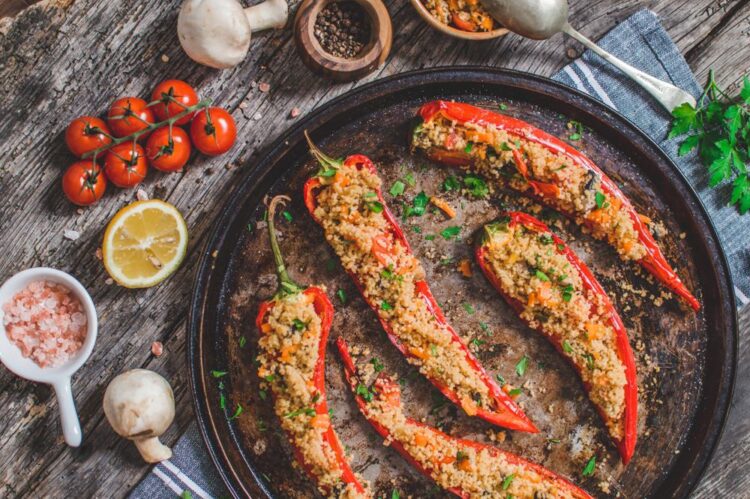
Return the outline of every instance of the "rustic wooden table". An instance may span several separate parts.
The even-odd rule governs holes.
[[[76,377],[74,387],[85,438],[83,447],[71,450],[61,440],[55,396],[48,387],[23,381],[0,367],[0,497],[121,497],[148,472],[132,444],[114,435],[103,414],[100,403],[108,380],[125,369],[140,367],[156,370],[172,381],[177,401],[177,419],[164,440],[172,444],[192,420],[192,404],[188,393],[185,347],[185,317],[200,248],[219,208],[249,162],[293,121],[289,112],[296,107],[304,114],[357,85],[333,84],[310,73],[296,55],[290,29],[255,36],[248,58],[235,70],[217,71],[196,65],[183,54],[174,29],[180,1],[47,0],[28,7],[32,0],[0,0],[0,27],[0,249],[0,280],[27,267],[47,265],[73,273],[90,290],[100,316],[100,335],[93,356]],[[107,284],[107,274],[95,255],[108,219],[135,196],[133,191],[112,189],[101,203],[81,212],[64,199],[60,187],[61,172],[72,161],[62,139],[66,123],[80,114],[100,114],[117,95],[145,95],[160,79],[183,78],[232,112],[238,124],[238,140],[233,150],[217,159],[196,158],[182,174],[151,175],[144,185],[149,194],[175,204],[185,215],[191,234],[188,258],[176,275],[154,289],[134,291]],[[735,83],[750,67],[750,0],[679,0],[659,1],[613,0],[572,0],[572,23],[595,40],[641,7],[654,9],[702,82],[713,67],[724,84]],[[581,46],[559,35],[541,43],[510,36],[488,43],[459,42],[436,33],[419,18],[406,0],[387,0],[394,23],[393,52],[384,67],[360,83],[412,69],[455,64],[476,64],[511,68],[543,75],[552,75],[581,50]],[[750,386],[746,382],[750,373],[750,307],[742,311],[739,371],[732,412],[721,445],[694,497],[748,497],[750,442]],[[149,350],[153,341],[164,342],[164,354],[156,359]],[[77,241],[64,238],[66,228],[81,232]],[[267,93],[258,88],[260,81],[271,85]]]

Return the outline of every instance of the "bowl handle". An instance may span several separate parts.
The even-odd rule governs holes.
[[[70,378],[66,378],[53,384],[60,411],[61,423],[64,437],[67,444],[72,447],[76,447],[80,446],[82,439],[82,433],[72,394],[71,383]]]

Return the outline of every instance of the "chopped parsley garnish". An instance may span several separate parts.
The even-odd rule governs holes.
[[[306,323],[299,319],[296,318],[292,321],[293,327],[296,331],[300,331],[304,330],[307,326],[307,324]]]
[[[507,142],[502,142],[500,146],[501,150],[504,151],[511,151],[512,149],[508,144]]]
[[[469,458],[468,454],[460,450],[458,450],[456,454],[456,460],[459,462],[463,461]]]
[[[420,193],[416,195],[412,202],[412,206],[407,206],[404,215],[405,217],[422,216],[425,212],[427,206],[429,202],[429,198],[425,192],[421,191]]]
[[[558,251],[562,251],[561,252],[565,250],[565,248],[564,244],[558,244],[557,247]]]
[[[415,180],[413,173],[409,172],[408,174],[404,176],[404,180],[407,185],[411,187],[414,187],[416,183]]]
[[[246,345],[247,341],[246,337],[245,336],[241,336],[239,339],[239,347],[242,348]]]
[[[500,386],[502,386],[506,384],[506,382],[503,376],[498,373],[495,376],[497,380],[500,384]]]
[[[448,258],[440,259],[442,260],[438,263],[442,266],[446,266],[451,265],[455,262],[455,259],[452,257],[446,257]]]
[[[587,353],[583,355],[583,356],[586,361],[586,366],[587,364],[588,369],[593,370],[595,367],[595,360],[592,354],[588,353]]]
[[[391,495],[391,499],[400,499],[400,494],[398,490],[397,489],[393,489]]]
[[[224,394],[225,393],[220,393],[219,396],[219,405],[222,410],[225,410],[226,408],[226,398]]]
[[[471,142],[467,142],[467,144],[464,149],[465,154],[466,153],[470,153],[472,151],[473,147],[473,143]]]
[[[264,380],[268,382],[273,382],[276,378],[277,377],[273,374],[272,374],[264,377]]]
[[[489,326],[488,324],[484,322],[480,322],[480,324],[479,324],[482,330],[486,332],[487,331],[489,330]]]
[[[422,228],[418,226],[414,225],[416,226],[412,226],[411,228],[414,233],[416,233],[420,234],[422,232]]]
[[[356,395],[360,396],[367,402],[373,401],[372,400],[374,395],[373,394],[366,385],[360,383],[360,384],[357,385],[356,391]]]
[[[577,141],[581,139],[583,135],[583,125],[579,122],[574,120],[568,121],[568,128],[575,131],[570,135],[569,135],[568,139],[572,141]]]
[[[260,419],[257,420],[257,425],[258,429],[260,432],[264,432],[267,431],[267,426],[264,420]]]
[[[546,273],[538,269],[536,269],[535,272],[535,277],[536,277],[541,280],[546,282],[550,280]]]
[[[539,236],[539,240],[543,245],[548,245],[553,243],[553,237],[549,234],[542,234]]]
[[[179,495],[180,499],[191,499],[193,498],[192,493],[188,490],[183,490],[180,496]]]
[[[252,223],[248,223],[247,226],[246,226],[249,233],[253,233],[254,228],[253,227]]]
[[[566,286],[562,288],[562,297],[565,302],[569,302],[572,298],[573,292],[574,292],[574,288],[571,284],[567,284]]]
[[[511,485],[516,475],[515,474],[511,474],[507,476],[503,480],[502,484],[502,488],[503,490],[507,490]]]
[[[475,309],[473,305],[469,303],[466,302],[462,304],[463,307],[466,312],[471,315],[475,313]]]
[[[562,344],[563,351],[567,353],[571,353],[572,352],[572,348],[570,344],[567,340],[564,340]]]
[[[442,185],[442,189],[447,192],[453,191],[457,191],[460,189],[461,185],[458,179],[454,176],[450,174],[444,181]]]
[[[528,358],[525,354],[515,366],[515,370],[518,376],[523,376],[525,373],[527,369],[528,363]]]
[[[439,234],[446,240],[450,240],[457,237],[460,233],[461,229],[459,226],[453,226],[443,229]]]
[[[511,390],[507,393],[511,396],[516,396],[521,394],[522,393],[522,389],[520,388],[515,388]]]
[[[243,407],[238,403],[236,406],[235,410],[231,417],[230,416],[229,420],[233,420],[239,417],[243,412]]]
[[[393,270],[393,266],[389,265],[387,268],[382,270],[380,276],[388,280],[390,280],[403,281],[403,276],[394,272]]]
[[[220,378],[228,374],[228,373],[229,372],[225,371],[212,370],[211,373],[214,378]]]
[[[291,412],[284,415],[285,418],[289,419],[297,417],[303,414],[310,416],[314,416],[316,413],[314,409],[309,407],[305,408],[302,408]]]
[[[464,184],[468,191],[473,197],[478,198],[482,198],[486,197],[489,193],[489,189],[485,181],[477,176],[471,175],[467,175],[464,179]]]
[[[341,302],[341,303],[345,305],[347,302],[347,297],[346,293],[343,289],[339,289],[336,293],[336,295],[339,299]]]
[[[386,301],[384,299],[381,303],[381,309],[385,311],[393,310],[393,306]]]
[[[431,241],[435,239],[435,235],[426,235],[425,238],[425,240]]]
[[[373,357],[370,361],[370,362],[373,366],[375,372],[377,373],[381,372],[384,368],[384,366],[382,362],[377,358]]]
[[[430,351],[433,357],[436,357],[438,352],[437,350],[437,346],[433,344],[431,344],[430,347]]]
[[[595,201],[598,208],[603,208],[607,206],[606,201],[606,197],[602,192],[598,191],[595,194]]]
[[[474,338],[470,341],[470,345],[477,347],[475,348],[480,348],[482,345],[486,343],[486,341],[482,340],[477,339],[479,338]]]
[[[293,217],[291,213],[288,211],[283,211],[282,214],[285,219],[289,222],[291,222],[293,221]]]
[[[261,389],[260,391],[259,389],[259,396],[261,400],[266,400],[267,398],[267,393],[266,391]]]
[[[586,464],[582,472],[583,477],[584,476],[588,476],[592,475],[595,469],[596,465],[596,457],[594,454],[589,460]]]
[[[395,197],[399,196],[403,194],[405,190],[405,185],[403,181],[397,180],[392,186],[390,190],[390,194]]]
[[[501,111],[503,111],[507,109],[507,105],[503,103],[500,103],[499,106],[498,106]]]

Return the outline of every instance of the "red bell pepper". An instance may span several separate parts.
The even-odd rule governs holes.
[[[268,218],[269,235],[279,281],[279,288],[274,297],[260,305],[256,320],[256,325],[261,335],[267,334],[270,330],[267,322],[268,314],[279,301],[300,293],[309,297],[314,307],[316,315],[320,317],[321,323],[316,360],[312,379],[307,381],[311,383],[318,397],[312,408],[321,421],[328,421],[327,427],[323,430],[322,439],[332,452],[335,459],[335,464],[342,473],[341,480],[344,486],[351,484],[362,497],[370,497],[352,470],[343,450],[342,446],[330,422],[326,397],[325,376],[325,361],[327,341],[333,318],[334,309],[324,290],[317,286],[304,287],[297,284],[288,275],[278,244],[274,226],[274,216],[277,204],[285,197],[277,196],[269,203]],[[306,462],[300,449],[291,438],[289,438],[296,460],[306,472],[326,494],[333,492],[320,485],[311,465]],[[278,388],[272,382],[271,387],[275,395]],[[312,432],[320,429],[311,427]]]
[[[416,454],[409,451],[409,447],[421,445],[415,440],[402,440],[388,428],[389,421],[381,416],[380,411],[371,410],[373,401],[382,402],[390,409],[402,413],[401,394],[399,386],[387,375],[380,373],[374,382],[372,391],[365,391],[372,396],[369,401],[364,398],[356,372],[355,366],[344,338],[338,337],[337,346],[343,363],[347,382],[355,395],[355,399],[360,411],[378,433],[408,462],[423,475],[440,483],[441,470],[445,466],[461,465],[451,456],[443,456],[442,460],[428,459],[422,454]],[[456,451],[456,456],[462,454],[466,456],[469,449],[478,452],[485,451],[494,457],[502,456],[509,464],[540,476],[542,485],[556,488],[559,492],[577,498],[592,498],[589,494],[574,485],[564,478],[541,466],[526,460],[512,453],[501,450],[496,447],[481,443],[451,436],[435,428],[413,419],[404,416],[404,424],[415,428],[415,433],[421,433],[425,446],[438,442],[447,444]],[[467,499],[471,496],[470,492],[459,486],[446,489],[457,496]],[[509,480],[500,479],[498,484],[503,484],[503,489],[508,489],[515,476]],[[503,473],[501,469],[492,469],[493,474]],[[510,489],[503,494],[510,495]]]
[[[616,334],[617,354],[625,369],[626,382],[625,391],[625,406],[623,418],[623,439],[615,439],[624,464],[628,463],[634,452],[637,436],[637,418],[638,390],[634,357],[623,322],[603,289],[591,271],[561,239],[539,220],[525,213],[511,212],[504,215],[509,228],[519,224],[531,231],[550,236],[556,252],[566,258],[571,268],[580,278],[586,291],[596,296],[605,309],[605,314],[609,325]],[[476,246],[475,255],[477,263],[491,283],[519,315],[525,310],[526,304],[507,294],[487,258],[488,248],[485,240]],[[565,356],[579,373],[586,367],[574,361],[573,357],[566,352],[562,338],[545,334],[559,352]],[[597,410],[605,421],[609,420],[603,410],[597,406]],[[596,303],[591,305],[596,310]],[[591,388],[586,386],[587,391]]]
[[[438,100],[427,103],[421,107],[419,113],[424,122],[429,122],[439,116],[460,124],[473,124],[481,126],[491,126],[524,140],[540,145],[555,155],[567,157],[573,164],[599,176],[603,193],[618,200],[632,221],[640,242],[646,248],[646,255],[638,262],[668,288],[682,298],[696,311],[700,309],[700,304],[681,281],[666,259],[647,227],[628,199],[611,179],[600,170],[589,158],[559,139],[521,120],[463,103]],[[514,160],[518,170],[529,182],[534,198],[559,210],[554,201],[560,193],[557,185],[531,180],[522,172],[527,169],[520,154],[514,150]],[[426,153],[433,160],[456,166],[469,166],[473,161],[470,155],[462,151],[452,150],[447,145],[446,148],[433,148]],[[585,225],[593,226],[594,222],[590,220],[584,220]],[[573,212],[565,215],[575,220]]]
[[[416,281],[415,285],[417,293],[424,301],[427,307],[438,323],[450,333],[453,342],[457,343],[474,373],[486,387],[495,408],[476,407],[476,415],[484,420],[510,429],[535,433],[539,431],[514,402],[486,372],[455,331],[447,322],[426,281]],[[317,175],[310,178],[304,185],[304,201],[315,222],[321,223],[315,214],[317,203],[317,192],[324,186],[320,179],[336,179],[332,171],[336,172],[343,167],[363,168],[377,175],[377,171],[370,159],[362,155],[352,155],[343,160],[335,160],[327,156],[314,145],[308,137],[311,151],[323,168]],[[373,254],[382,264],[390,249],[396,243],[401,244],[407,253],[412,254],[410,246],[394,217],[386,205],[381,190],[377,189],[377,198],[384,208],[382,212],[387,221],[388,232],[377,237],[380,241],[373,245]],[[356,273],[350,272],[352,279],[373,311],[377,314],[382,326],[391,342],[404,356],[419,361],[419,357],[403,345],[386,318],[382,317],[379,305],[370,302],[362,291],[363,287]],[[429,380],[450,400],[455,404],[462,407],[458,394],[441,379],[430,376]]]

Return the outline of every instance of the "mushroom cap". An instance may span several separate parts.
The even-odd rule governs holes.
[[[184,0],[178,16],[178,35],[180,43],[189,57],[202,64],[219,69],[234,67],[241,62],[247,54],[251,38],[251,29],[247,17],[241,4],[236,0]]]
[[[168,381],[155,372],[143,369],[134,369],[119,375],[112,380],[105,391],[103,403],[104,412],[112,428],[123,437],[134,440],[145,439],[163,434],[172,422],[175,415],[175,406],[173,393]]]

